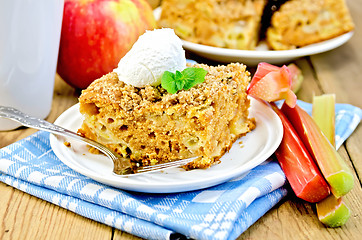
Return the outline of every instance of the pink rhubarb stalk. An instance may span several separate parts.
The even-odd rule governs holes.
[[[267,63],[259,63],[256,72],[253,77],[249,87],[247,91],[248,95],[270,102],[285,99],[285,100],[289,106],[294,107],[296,104],[296,100],[297,98],[294,92],[291,90],[292,78],[291,74],[287,66],[278,67]]]
[[[273,103],[270,104],[281,120],[283,125],[284,133],[282,141],[275,154],[280,165],[287,178],[290,185],[297,197],[298,197],[309,202],[318,202],[327,197],[330,193],[329,187],[315,163],[300,139],[290,122],[277,106]]]
[[[298,67],[298,66],[293,63],[292,63],[287,66],[290,72],[292,81],[291,86],[291,88],[294,93],[298,92],[301,86],[304,79],[304,77],[301,70]]]
[[[310,153],[313,157],[331,188],[331,192],[338,198],[349,192],[353,187],[353,174],[347,165],[322,132],[311,116],[297,105],[293,109],[284,103],[281,109],[282,111],[292,123],[295,129]]]

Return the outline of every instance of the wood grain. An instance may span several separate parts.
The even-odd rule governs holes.
[[[9,239],[27,239],[31,240],[38,239],[110,239],[112,234],[111,227],[92,221],[52,204],[17,190],[2,183],[0,183],[1,194],[0,195],[1,208],[0,213],[0,239],[4,240]]]

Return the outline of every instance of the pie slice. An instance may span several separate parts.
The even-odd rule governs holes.
[[[208,71],[204,82],[188,90],[182,90],[174,94],[170,94],[160,86],[152,86],[148,85],[144,88],[137,88],[120,81],[116,73],[112,72],[93,82],[87,89],[83,91],[79,99],[80,105],[80,111],[84,116],[84,121],[78,132],[87,137],[108,146],[123,157],[129,159],[134,166],[147,166],[179,159],[200,156],[189,164],[187,168],[207,168],[216,163],[238,138],[251,131],[255,126],[254,120],[248,117],[248,111],[250,104],[245,91],[250,80],[250,73],[246,70],[246,66],[235,62],[226,66],[210,66],[199,64],[192,66],[202,68]]]
[[[214,0],[202,0],[204,1],[194,0],[183,1],[175,0],[162,0],[162,12],[158,23],[160,27],[166,27],[174,29],[176,34],[183,39],[195,43],[218,47],[235,49],[252,50],[254,49],[259,39],[259,32],[261,17],[265,5],[268,0],[230,0],[226,1]]]
[[[266,35],[268,45],[275,50],[283,50],[294,49],[333,38],[353,30],[354,26],[353,22],[345,2],[344,0],[290,0],[283,4],[278,11],[274,13],[271,19],[271,25],[268,29]]]

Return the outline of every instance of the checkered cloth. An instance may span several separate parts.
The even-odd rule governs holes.
[[[283,173],[277,162],[269,160],[249,171],[244,175],[225,183],[205,189],[181,193],[163,194],[146,194],[120,190],[94,181],[72,170],[62,163],[55,155],[50,146],[48,133],[40,131],[24,139],[0,150],[0,181],[32,195],[62,207],[83,216],[146,239],[168,239],[182,235],[197,239],[235,239],[283,198],[288,193],[284,185],[286,181]],[[337,143],[339,147],[358,125],[362,116],[361,109],[348,105],[342,105],[336,104],[337,116],[336,120],[337,138]],[[302,107],[309,111],[311,106],[302,102],[298,102]]]

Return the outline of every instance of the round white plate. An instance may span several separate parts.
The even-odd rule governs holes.
[[[227,181],[233,178],[240,176],[256,166],[262,163],[270,157],[280,144],[283,134],[283,129],[282,124],[278,116],[265,104],[254,99],[251,100],[250,116],[256,118],[256,128],[245,136],[237,140],[228,153],[223,156],[220,163],[207,169],[198,169],[187,171],[181,168],[174,168],[157,172],[125,177],[117,175],[112,172],[113,166],[113,162],[104,156],[99,154],[90,154],[86,145],[74,142],[69,139],[55,136],[51,134],[50,139],[51,146],[54,152],[62,162],[74,170],[99,182],[122,189],[141,192],[156,193],[167,193],[188,191],[200,189],[216,185]],[[55,124],[59,125],[76,132],[82,122],[82,116],[79,112],[79,105],[77,104],[67,110],[56,120]],[[71,141],[71,147],[66,147],[63,141]]]
[[[278,51],[276,50],[269,50],[266,44],[261,44],[254,50],[246,50],[230,49],[210,46],[194,43],[188,41],[182,40],[184,48],[201,56],[212,60],[226,63],[229,62],[240,62],[250,66],[255,66],[261,62],[267,62],[271,64],[280,64],[287,63],[298,58],[321,53],[337,48],[347,42],[353,36],[353,31],[352,31],[332,39],[306,46],[298,49]],[[161,8],[155,8],[154,13],[157,20],[160,16],[161,12]]]
[[[267,45],[259,45],[255,51],[247,50],[242,50],[221,48],[203,45],[190,42],[183,40],[183,47],[188,50],[192,51],[201,56],[209,59],[221,62],[240,62],[250,66],[255,66],[261,62],[267,62],[271,64],[280,64],[287,63],[301,57],[322,53],[336,48],[342,45],[348,41],[352,36],[354,32],[349,32],[345,34],[332,39],[328,40],[318,43],[312,44],[298,49],[278,51],[274,50],[267,50]]]

